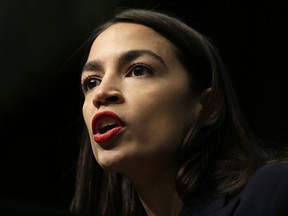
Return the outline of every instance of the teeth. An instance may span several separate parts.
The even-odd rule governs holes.
[[[105,133],[110,130],[118,126],[118,124],[112,124],[114,125],[109,125],[102,128],[101,128],[99,132],[102,134]]]
[[[102,128],[106,126],[115,124],[118,122],[114,120],[116,119],[110,118],[106,118],[102,120],[99,125],[99,128]]]
[[[100,133],[104,133],[109,130],[119,125],[117,121],[113,118],[104,118],[99,124],[99,131]]]

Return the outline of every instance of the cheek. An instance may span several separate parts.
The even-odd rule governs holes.
[[[132,118],[138,121],[134,123],[138,125],[135,129],[139,135],[139,140],[143,141],[147,146],[149,142],[152,145],[161,145],[165,146],[169,148],[177,148],[182,142],[184,138],[187,131],[191,124],[191,113],[190,106],[188,106],[187,96],[183,94],[173,94],[170,92],[166,92],[161,94],[157,93],[158,94],[148,94],[140,100],[145,102],[141,103],[134,104],[134,108],[130,109],[136,111],[132,113]]]

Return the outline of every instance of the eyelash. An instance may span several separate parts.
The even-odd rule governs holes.
[[[141,77],[146,76],[153,75],[153,69],[149,66],[143,63],[136,63],[129,67],[128,72],[125,76],[128,77]],[[100,85],[101,81],[101,78],[97,76],[93,75],[88,75],[88,76],[82,79],[81,83],[82,91],[85,93],[89,91],[99,85]],[[145,70],[144,73],[146,74],[136,75],[135,72],[137,72],[136,70],[137,68],[139,73],[139,69],[141,69],[140,73],[141,71],[142,73],[144,69]],[[88,87],[90,86],[88,85],[94,85],[92,86]]]
[[[97,86],[100,85],[101,81],[101,79],[94,75],[90,75],[82,79],[81,85],[82,89],[82,90],[84,93],[87,92]],[[91,86],[89,87],[90,84],[94,84],[93,85],[91,88]],[[93,83],[92,82],[93,80]]]
[[[151,75],[153,74],[153,69],[149,66],[143,63],[136,63],[134,64],[130,67],[126,76],[130,75],[130,77],[133,72],[133,70],[141,68],[142,70],[145,69],[148,74]],[[147,74],[145,75],[139,75],[142,76],[148,76]],[[135,76],[137,76],[136,74]]]

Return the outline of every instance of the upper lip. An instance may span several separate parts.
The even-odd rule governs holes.
[[[101,129],[105,127],[106,126],[110,125],[114,125],[118,127],[120,126],[123,127],[124,125],[124,123],[118,115],[113,112],[109,111],[106,111],[98,113],[93,117],[92,122],[92,128],[93,134],[101,133]]]

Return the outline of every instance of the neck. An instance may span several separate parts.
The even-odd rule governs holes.
[[[183,204],[175,188],[175,172],[162,172],[155,175],[146,175],[141,177],[143,178],[132,179],[138,193],[139,197],[146,212],[148,216],[178,216],[183,206]]]
[[[150,194],[149,198],[146,198],[145,195],[139,195],[143,206],[148,216],[178,216],[180,212],[183,205],[177,193],[175,192],[168,194],[167,191],[163,191],[159,192],[155,192]],[[167,196],[164,195],[167,194]],[[153,196],[152,198],[150,197]]]

